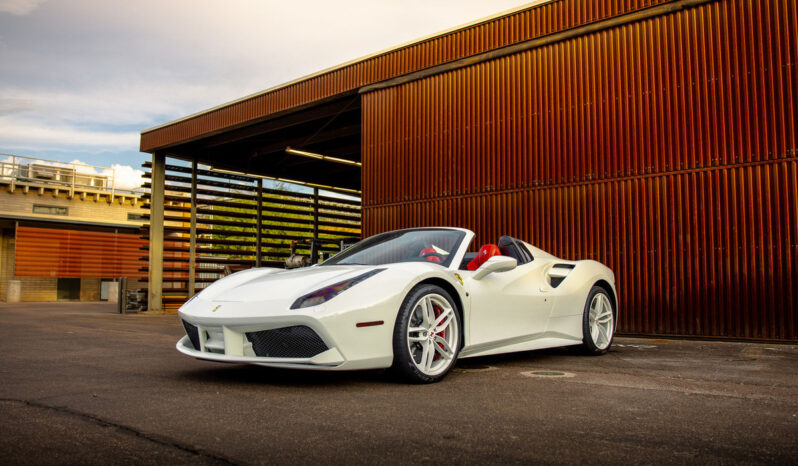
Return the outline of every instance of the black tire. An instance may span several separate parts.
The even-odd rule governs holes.
[[[460,324],[460,314],[455,302],[445,290],[435,285],[425,284],[417,286],[410,291],[404,300],[397,316],[394,328],[393,343],[394,358],[392,368],[392,372],[401,380],[411,383],[433,383],[442,380],[455,365],[462,341],[462,328]],[[451,348],[453,355],[447,366],[443,367],[444,361],[434,373],[428,374],[422,371],[415,360],[410,347],[413,343],[408,342],[408,328],[410,327],[411,317],[418,303],[424,298],[429,296],[434,299],[444,298],[453,312],[452,322],[449,329],[454,329]]]
[[[582,351],[589,355],[598,355],[605,354],[610,348],[613,342],[617,312],[613,301],[608,293],[604,288],[597,286],[593,286],[588,295],[583,312],[582,326],[583,336]],[[609,327],[609,337],[601,331],[602,326],[595,327],[591,328],[591,322],[592,318],[597,316],[591,316],[591,310],[594,300],[598,300],[598,305],[602,305],[606,313],[606,305],[611,311],[611,319]],[[598,328],[598,337],[595,337],[594,328]]]

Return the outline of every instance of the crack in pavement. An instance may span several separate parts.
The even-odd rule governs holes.
[[[61,406],[53,406],[34,401],[9,398],[0,398],[0,402],[15,403],[27,406],[54,411],[60,413],[78,417],[104,427],[112,427],[121,431],[160,445],[177,449],[202,457],[225,464],[232,465],[242,465],[247,464],[234,461],[217,454],[183,444],[175,440],[160,436],[145,433],[132,427],[121,424],[92,415]]]

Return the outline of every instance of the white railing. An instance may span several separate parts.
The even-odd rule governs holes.
[[[115,170],[111,168],[71,162],[69,163],[38,158],[0,153],[0,183],[24,185],[68,190],[73,193],[76,191],[107,193],[113,198],[116,194],[123,195],[141,195],[134,191],[115,189]]]

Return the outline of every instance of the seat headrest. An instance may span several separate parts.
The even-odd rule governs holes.
[[[467,265],[467,269],[471,271],[477,270],[482,264],[490,258],[496,256],[501,255],[501,252],[497,245],[491,244],[484,244],[480,249],[476,257]]]
[[[427,254],[437,254],[431,256],[425,257],[426,261],[434,262],[438,263],[442,261],[440,257],[435,249],[430,247],[431,248],[425,248],[420,251],[419,256],[423,257]]]

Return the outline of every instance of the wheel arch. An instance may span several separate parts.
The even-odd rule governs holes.
[[[460,343],[461,349],[464,345],[465,341],[465,335],[464,308],[461,296],[457,289],[451,283],[444,279],[436,277],[429,277],[417,283],[413,288],[423,285],[429,284],[438,286],[443,289],[455,300],[456,308],[459,318],[460,336],[461,334]]]
[[[610,299],[616,314],[616,320],[617,318],[618,310],[618,304],[614,289],[606,280],[601,279],[594,283],[594,285],[602,288],[606,291]],[[617,324],[617,319],[616,323]]]
[[[413,288],[420,285],[430,284],[438,286],[442,288],[449,293],[451,297],[455,300],[461,319],[462,319],[463,305],[460,295],[456,288],[450,283],[446,280],[441,278],[435,277],[429,277],[417,283]]]

